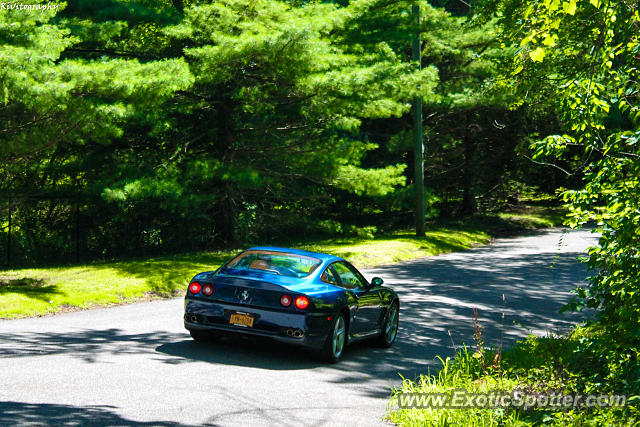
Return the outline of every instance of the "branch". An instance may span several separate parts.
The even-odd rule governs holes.
[[[104,49],[96,49],[74,48],[67,48],[66,52],[91,53],[98,53],[117,56],[137,58],[148,59],[153,59],[160,60],[161,58],[156,56],[137,53],[131,52],[119,51]]]
[[[537,161],[525,155],[521,154],[522,157],[524,157],[532,162],[540,165],[549,166],[553,167],[561,171],[567,175],[568,176],[572,176],[573,174],[558,166],[554,164],[543,162]]]

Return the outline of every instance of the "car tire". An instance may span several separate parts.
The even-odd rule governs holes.
[[[399,305],[396,300],[390,307],[387,311],[383,324],[382,330],[379,336],[377,341],[380,346],[384,348],[390,348],[394,343],[396,339],[398,330],[399,320]]]
[[[340,314],[336,316],[324,345],[322,352],[323,357],[326,362],[335,363],[339,361],[342,356],[347,343],[347,328],[344,314]]]

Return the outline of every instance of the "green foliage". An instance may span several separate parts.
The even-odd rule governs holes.
[[[373,239],[377,231],[377,226],[368,226],[360,227],[353,225],[346,225],[334,220],[324,220],[318,222],[316,225],[316,229],[323,234],[335,236],[341,235],[346,236],[356,236],[365,239]]]
[[[405,177],[401,175],[407,165],[401,165],[389,166],[383,169],[361,169],[351,165],[346,165],[339,168],[336,177],[336,186],[359,195],[367,194],[373,196],[383,196],[393,191],[395,185],[404,185]]]
[[[65,52],[73,49],[81,42],[64,24],[56,21],[55,10],[32,12],[12,8],[0,14],[0,93],[3,97],[0,118],[0,202],[5,222],[10,211],[13,221],[14,261],[55,259],[61,247],[69,247],[70,223],[60,219],[73,217],[74,205],[76,210],[100,193],[105,164],[112,160],[105,151],[124,135],[130,121],[137,117],[147,120],[156,116],[152,111],[158,108],[178,90],[188,87],[192,80],[186,62],[181,58],[141,62],[136,59],[86,59],[65,57]]]
[[[398,395],[402,393],[448,393],[454,390],[466,390],[473,393],[489,392],[495,390],[506,390],[514,387],[517,383],[511,379],[499,376],[483,376],[479,358],[466,347],[458,351],[455,358],[440,359],[442,366],[437,375],[422,375],[415,380],[403,379],[402,385],[393,390],[390,406],[395,407],[398,402]],[[482,409],[461,409],[409,408],[410,409],[389,410],[388,419],[399,426],[445,426],[454,425],[477,426],[525,425],[520,423],[520,415],[513,411],[506,411],[500,408]]]
[[[602,343],[600,331],[589,328],[577,328],[567,336],[529,337],[502,354],[502,358],[495,358],[493,353],[487,351],[480,357],[478,352],[470,353],[467,348],[461,349],[453,359],[441,360],[443,365],[437,375],[424,375],[413,381],[404,379],[402,386],[394,390],[390,405],[395,406],[399,393],[447,393],[453,390],[465,390],[471,393],[522,390],[534,394],[556,393],[567,394],[618,394],[635,395],[627,383],[618,380],[633,377],[629,364],[621,367],[618,359],[602,357],[612,352],[603,350],[614,343]],[[463,425],[504,425],[509,426],[550,425],[583,425],[590,426],[613,425],[636,425],[639,415],[636,403],[631,403],[623,407],[583,408],[546,408],[536,407],[527,409],[514,407],[470,409],[423,409],[419,408],[390,410],[388,418],[399,425],[425,425],[430,426]],[[483,366],[482,360],[498,360],[494,366]],[[611,378],[618,378],[614,383]]]
[[[551,353],[561,361],[552,366],[568,388],[583,391],[615,392],[635,396],[640,394],[640,370],[638,363],[640,304],[638,289],[640,282],[640,214],[640,154],[637,143],[640,112],[637,95],[637,53],[640,47],[636,25],[639,15],[638,4],[634,2],[572,1],[534,1],[525,3],[507,0],[487,1],[487,10],[497,10],[505,41],[518,44],[520,48],[510,67],[511,88],[521,95],[521,102],[543,102],[558,111],[563,125],[562,131],[552,135],[542,135],[530,145],[536,160],[542,162],[564,162],[567,172],[584,177],[580,188],[563,191],[562,198],[570,209],[566,223],[574,228],[592,223],[601,236],[598,246],[591,248],[585,259],[592,271],[588,286],[577,288],[575,299],[568,305],[568,309],[594,308],[598,310],[598,322],[562,341],[564,349],[544,348],[539,341],[520,347],[516,359],[520,363],[533,353]],[[631,420],[638,417],[636,407],[632,405],[622,410],[603,410],[586,413],[573,412],[549,414],[553,423],[618,424],[627,417]],[[549,370],[537,359],[523,368],[538,381],[550,381]]]
[[[575,228],[591,222],[596,224],[596,230],[602,233],[599,246],[590,249],[587,261],[594,274],[590,278],[590,286],[577,290],[577,298],[570,308],[590,307],[599,309],[603,330],[619,343],[615,348],[623,365],[629,356],[626,352],[638,346],[638,330],[640,326],[640,261],[640,242],[638,238],[640,227],[640,153],[637,142],[640,111],[638,107],[637,90],[638,71],[636,57],[640,44],[635,26],[639,15],[637,3],[590,1],[538,1],[525,3],[509,1],[490,2],[498,9],[507,40],[518,42],[521,48],[512,66],[513,87],[522,92],[531,90],[534,85],[553,88],[555,94],[552,99],[564,122],[565,135],[550,135],[532,146],[538,159],[568,158],[579,153],[582,158],[579,172],[584,174],[583,187],[566,191],[561,195],[570,208],[567,223]]]
[[[148,157],[143,170],[133,168],[141,163],[140,157],[130,157],[130,164],[119,165],[122,177],[102,193],[105,200],[143,212],[151,201],[165,198],[177,200],[166,208],[166,215],[185,214],[178,200],[189,200],[191,210],[209,216],[209,226],[203,242],[233,243],[284,232],[284,221],[318,215],[333,210],[332,193],[339,190],[358,196],[382,196],[404,184],[404,165],[384,163],[378,167],[361,167],[361,159],[375,147],[358,133],[362,120],[398,116],[409,110],[408,100],[416,94],[429,95],[437,79],[433,68],[417,72],[382,43],[353,54],[351,44],[329,36],[358,23],[377,2],[364,1],[345,7],[317,3],[299,7],[273,0],[253,2],[230,0],[216,3],[194,2],[184,9],[183,20],[160,30],[168,39],[167,53],[182,51],[194,77],[194,84],[164,111],[168,125],[154,133],[145,145],[157,147],[156,154]],[[163,234],[172,234],[165,224],[158,224]],[[317,203],[322,197],[330,203]]]
[[[525,162],[517,162],[516,149],[518,143],[528,131],[529,123],[537,123],[537,119],[529,120],[524,110],[510,111],[509,107],[515,100],[513,92],[505,89],[502,81],[498,76],[498,69],[512,56],[513,48],[500,43],[498,28],[493,21],[483,22],[472,17],[450,17],[441,10],[427,12],[424,34],[423,61],[438,66],[440,83],[436,89],[436,95],[425,102],[425,140],[427,148],[426,180],[441,200],[441,204],[437,205],[441,212],[451,215],[466,215],[493,209],[503,209],[506,204],[497,202],[495,194],[509,192],[509,182],[514,180],[525,181],[532,179],[527,172],[532,167]],[[405,134],[405,142],[410,143],[410,136]]]
[[[501,49],[493,22],[483,23],[472,17],[456,17],[443,8],[419,1],[422,13],[419,28],[424,45],[421,71],[410,60],[410,43],[416,28],[409,10],[416,2],[373,0],[326,2],[224,0],[220,1],[80,0],[46,13],[10,10],[0,16],[0,252],[3,262],[9,245],[8,222],[11,217],[11,265],[29,265],[209,249],[314,232],[319,219],[350,225],[343,233],[367,238],[411,224],[414,205],[409,101],[422,96],[427,145],[426,206],[428,218],[503,207],[514,181],[537,181],[541,175],[551,188],[558,183],[515,162],[515,146],[521,145],[523,112],[510,113],[511,96],[494,76],[510,51]]]

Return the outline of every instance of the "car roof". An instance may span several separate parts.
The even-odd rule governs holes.
[[[279,252],[308,256],[313,257],[320,259],[325,262],[338,260],[342,261],[343,259],[339,257],[332,255],[324,253],[314,252],[296,249],[291,248],[273,247],[262,246],[260,247],[252,247],[246,250],[261,250]]]

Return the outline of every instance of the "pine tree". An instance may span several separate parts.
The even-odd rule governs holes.
[[[67,229],[73,216],[73,206],[80,206],[88,185],[88,179],[93,173],[86,163],[87,154],[108,146],[121,136],[128,119],[156,108],[175,91],[188,86],[191,79],[186,63],[180,59],[146,62],[127,59],[92,60],[62,58],[63,53],[78,42],[62,22],[54,22],[60,10],[31,11],[22,9],[10,9],[0,14],[0,93],[3,99],[0,111],[0,202],[6,219],[10,211],[14,230],[20,230],[21,239],[14,239],[18,255],[23,257],[46,253],[47,249],[41,242],[50,241],[57,228]]]

